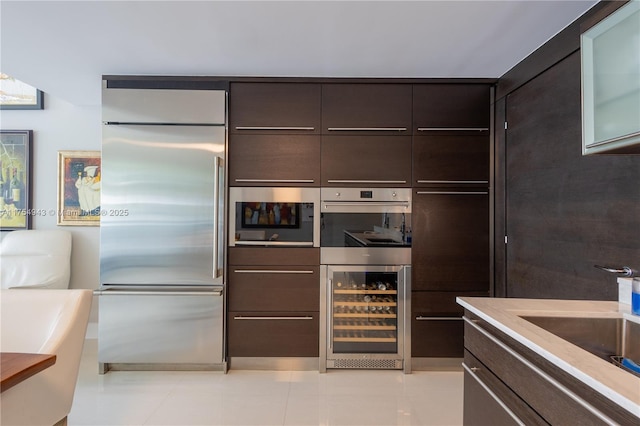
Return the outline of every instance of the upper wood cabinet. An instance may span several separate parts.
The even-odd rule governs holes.
[[[488,186],[490,170],[490,141],[488,132],[456,131],[458,132],[427,132],[423,135],[417,135],[413,137],[412,154],[413,186],[455,185],[460,186]]]
[[[423,134],[435,131],[481,130],[488,131],[490,126],[490,85],[486,84],[415,84],[413,88],[413,134]]]
[[[240,82],[231,84],[230,89],[229,112],[230,133],[268,133],[320,134],[321,115],[320,111],[321,103],[321,85],[313,83],[264,83]]]
[[[346,136],[323,136],[321,150],[321,186],[367,186],[390,187],[406,187],[411,186],[411,136],[397,136],[367,135],[361,134]]]
[[[320,167],[321,137],[317,135],[279,134],[237,134],[230,136],[228,159],[229,157],[229,186],[320,186]]]
[[[379,83],[373,84],[363,83],[357,84],[334,83],[322,85],[322,134],[358,134],[409,134],[411,126],[412,88],[410,84],[393,84]]]

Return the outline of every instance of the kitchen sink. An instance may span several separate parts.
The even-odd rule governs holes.
[[[622,358],[626,358],[640,364],[640,324],[623,318],[607,318],[587,317],[583,318],[571,317],[536,316],[522,316],[522,318],[543,329],[603,359],[622,367],[624,370],[640,377],[640,374],[621,366]]]

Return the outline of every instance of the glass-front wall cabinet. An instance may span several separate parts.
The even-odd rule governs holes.
[[[583,122],[583,154],[604,153],[629,153],[640,154],[640,0],[632,0],[581,35]]]

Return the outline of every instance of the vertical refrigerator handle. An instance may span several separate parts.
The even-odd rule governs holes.
[[[213,242],[213,267],[212,278],[218,278],[219,274],[218,271],[219,241],[220,241],[219,234],[220,228],[219,230],[220,208],[219,210],[220,200],[220,157],[215,156],[214,163],[214,188],[213,199],[214,203],[213,218],[214,223]]]

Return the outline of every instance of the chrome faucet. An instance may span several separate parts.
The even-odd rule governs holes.
[[[598,265],[594,265],[594,267],[602,270],[607,272],[616,274],[622,277],[632,277],[639,276],[637,271],[627,266],[617,267],[602,266]]]

